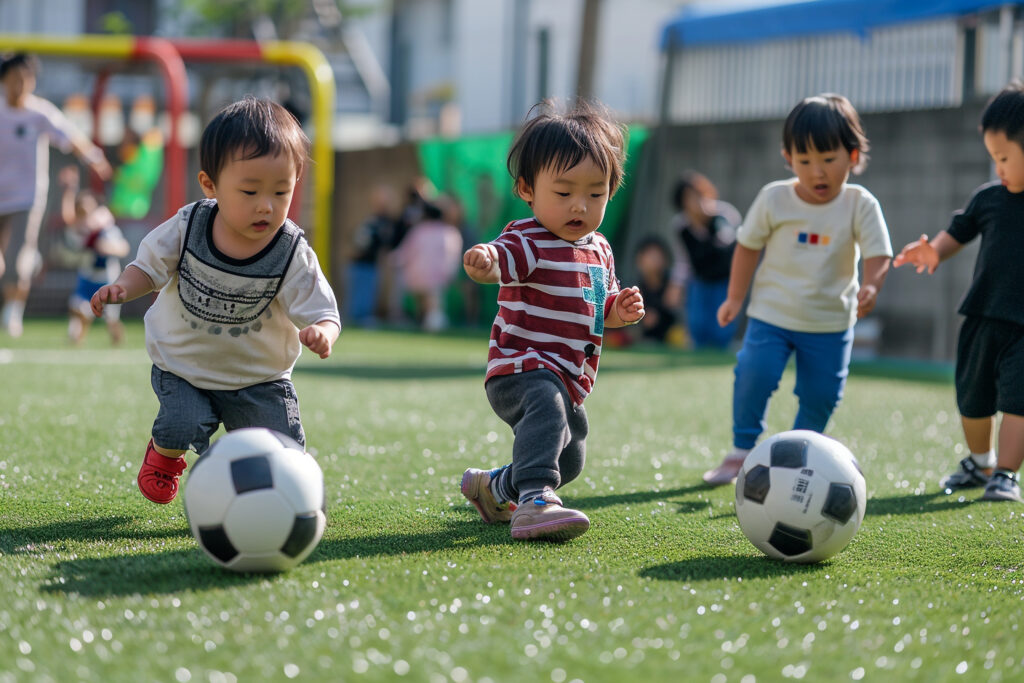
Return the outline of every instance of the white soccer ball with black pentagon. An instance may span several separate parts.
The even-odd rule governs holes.
[[[247,428],[233,431],[218,439],[194,464],[184,487],[184,507],[193,535],[202,549],[213,561],[230,570],[242,572],[275,572],[290,569],[307,557],[321,539],[326,523],[323,474],[315,459],[290,437],[268,429]]]
[[[861,525],[866,507],[866,486],[864,477],[853,454],[841,442],[812,431],[794,430],[774,435],[757,445],[745,459],[736,481],[736,511],[741,530],[754,545],[770,557],[784,561],[807,563],[821,561],[834,555],[846,547]]]

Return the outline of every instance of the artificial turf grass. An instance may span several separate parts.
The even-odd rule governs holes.
[[[457,491],[462,469],[504,463],[512,437],[486,404],[481,384],[486,341],[478,337],[431,338],[402,333],[346,333],[330,361],[303,358],[295,378],[309,441],[328,479],[329,524],[322,543],[303,565],[281,576],[229,575],[206,561],[189,536],[180,503],[156,507],[140,498],[133,483],[156,404],[148,385],[148,361],[137,347],[107,353],[101,340],[84,355],[55,345],[43,322],[0,370],[7,384],[23,390],[0,397],[4,449],[0,459],[0,592],[10,598],[0,608],[0,679],[163,680],[271,679],[374,680],[511,680],[526,676],[548,680],[732,680],[833,679],[965,680],[1012,679],[1022,668],[1017,651],[1021,591],[1020,513],[1013,504],[974,503],[978,491],[951,497],[940,494],[934,481],[955,463],[959,438],[950,385],[852,376],[831,432],[850,446],[866,471],[870,498],[863,527],[846,551],[820,566],[793,566],[766,560],[741,536],[733,510],[731,486],[712,490],[699,484],[699,474],[728,448],[731,365],[725,360],[609,350],[596,391],[587,403],[592,425],[585,473],[562,491],[567,504],[584,509],[594,524],[589,534],[563,545],[513,543],[505,527],[485,525]],[[789,428],[793,407],[788,376],[769,414],[770,431]]]

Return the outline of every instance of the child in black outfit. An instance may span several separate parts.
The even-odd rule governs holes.
[[[1006,500],[1022,502],[1017,476],[1024,457],[1024,310],[1019,301],[1024,288],[1024,236],[1021,218],[1024,214],[1024,83],[1014,81],[991,100],[982,115],[980,129],[1000,180],[978,187],[965,209],[954,214],[950,227],[929,241],[926,235],[905,247],[894,260],[894,267],[909,264],[933,274],[939,263],[954,255],[966,244],[981,234],[981,242],[971,286],[962,301],[958,311],[965,316],[959,335],[956,365],[956,396],[970,455],[961,460],[956,471],[943,479],[939,484],[949,490],[985,485],[982,500]],[[999,433],[998,459],[992,447],[996,411],[1004,413]]]

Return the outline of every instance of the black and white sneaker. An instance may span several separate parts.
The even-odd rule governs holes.
[[[953,490],[986,486],[990,480],[990,475],[984,473],[969,454],[959,462],[956,470],[939,481],[940,488]]]
[[[980,500],[997,501],[1007,501],[1024,502],[1021,496],[1017,473],[1012,473],[1004,471],[998,471],[991,476],[982,496]]]

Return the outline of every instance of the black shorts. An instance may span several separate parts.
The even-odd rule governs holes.
[[[1024,325],[996,319],[977,316],[967,316],[962,324],[958,342],[955,379],[958,409],[962,416],[968,418],[986,418],[1000,412],[1024,416]]]

